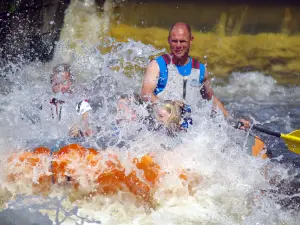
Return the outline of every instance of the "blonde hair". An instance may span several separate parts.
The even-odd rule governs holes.
[[[158,108],[161,108],[168,112],[170,115],[165,125],[168,128],[173,129],[177,129],[180,125],[182,111],[180,105],[177,103],[173,101],[169,100],[165,100],[160,104],[156,104],[157,109]],[[155,109],[154,111],[156,111]]]

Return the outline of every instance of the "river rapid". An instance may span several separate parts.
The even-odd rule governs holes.
[[[244,147],[249,133],[235,128],[224,119],[221,113],[211,118],[211,103],[204,102],[195,110],[194,123],[188,133],[183,133],[174,138],[160,132],[149,131],[139,122],[124,123],[119,127],[118,140],[113,140],[116,117],[116,101],[121,95],[139,93],[144,69],[149,64],[149,59],[166,51],[138,41],[117,42],[107,35],[112,4],[107,0],[104,6],[104,12],[100,15],[92,1],[72,1],[66,12],[65,23],[52,60],[45,63],[39,61],[12,63],[2,69],[6,71],[6,80],[1,80],[0,117],[0,180],[0,217],[1,225],[12,224],[59,224],[64,225],[87,224],[139,224],[143,225],[158,224],[172,225],[177,224],[299,224],[300,219],[299,208],[298,178],[299,156],[289,151],[280,139],[250,131],[263,139],[272,155],[270,159],[263,159],[250,156]],[[104,155],[110,153],[117,155],[128,172],[132,169],[128,155],[139,157],[151,151],[154,159],[167,174],[159,183],[155,190],[151,204],[141,201],[130,193],[122,192],[112,195],[84,196],[84,190],[74,194],[64,187],[55,187],[46,195],[40,195],[34,192],[31,185],[37,177],[27,177],[12,183],[7,181],[7,159],[14,151],[23,152],[38,146],[44,145],[54,150],[68,142],[77,142],[67,137],[70,124],[77,118],[72,107],[66,107],[65,115],[59,123],[50,119],[47,105],[52,97],[68,99],[71,104],[81,99],[90,99],[93,110],[91,117],[92,126],[99,132],[92,137],[80,140],[82,144],[97,149],[102,149]],[[284,86],[280,85],[271,77],[258,72],[233,73],[228,80],[212,77],[212,84],[216,94],[224,103],[229,112],[236,118],[244,117],[275,131],[288,133],[300,127],[300,87],[288,85]],[[72,96],[55,95],[51,92],[50,75],[53,67],[59,63],[69,63],[75,78]],[[178,178],[177,170],[182,168],[191,172],[194,176],[192,188]],[[139,105],[135,110],[141,115],[147,115],[145,107]],[[82,172],[81,177],[83,184],[89,175]],[[122,140],[126,144],[118,145]]]

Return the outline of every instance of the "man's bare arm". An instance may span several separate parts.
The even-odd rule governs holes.
[[[218,107],[223,113],[225,117],[229,117],[230,116],[229,112],[225,109],[224,105],[214,94],[213,101],[213,106],[214,108]]]
[[[158,63],[154,60],[152,60],[146,70],[144,77],[141,93],[142,98],[146,101],[148,101],[155,102],[158,98],[157,96],[153,94],[155,89],[157,85],[157,81],[159,74],[159,68]]]

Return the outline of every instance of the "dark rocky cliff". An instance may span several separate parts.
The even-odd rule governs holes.
[[[55,41],[59,39],[59,33],[63,23],[64,13],[69,4],[70,0],[5,0],[0,2],[0,60],[0,66],[9,61],[19,60],[20,57],[30,60],[38,59],[43,61],[51,58],[53,53]]]

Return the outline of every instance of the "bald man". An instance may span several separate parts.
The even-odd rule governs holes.
[[[208,78],[208,72],[204,64],[189,56],[190,47],[194,38],[192,35],[190,26],[187,23],[179,22],[171,26],[169,33],[168,40],[171,53],[162,55],[151,61],[145,72],[141,93],[141,95],[145,101],[155,102],[159,99],[164,100],[171,100],[179,102],[190,107],[194,105],[201,98],[208,100],[213,99],[214,107],[218,107],[223,113],[226,118],[229,114],[219,99],[214,94]],[[249,126],[248,121],[243,120],[246,126]]]
[[[213,95],[213,91],[208,80],[208,72],[204,64],[189,56],[189,52],[191,44],[194,38],[192,35],[190,25],[180,22],[173,25],[170,30],[168,40],[171,52],[170,54],[165,54],[151,61],[146,70],[142,87],[141,94],[144,100],[154,102],[160,98],[165,100],[169,99],[185,103],[190,105],[194,102],[198,101],[201,98],[211,100]],[[221,102],[214,96],[214,103],[221,109],[225,116],[229,115]]]

